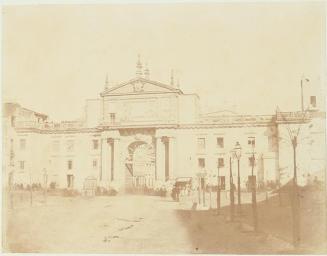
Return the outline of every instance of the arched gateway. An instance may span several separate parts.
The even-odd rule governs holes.
[[[125,182],[126,188],[139,187],[145,186],[152,187],[155,173],[155,151],[153,145],[148,143],[144,141],[135,141],[128,145],[128,154],[125,161]]]

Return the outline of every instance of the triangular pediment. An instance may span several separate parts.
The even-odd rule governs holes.
[[[136,78],[129,81],[107,89],[102,93],[103,96],[108,95],[114,95],[135,94],[158,93],[182,93],[181,90],[165,84],[143,78]]]

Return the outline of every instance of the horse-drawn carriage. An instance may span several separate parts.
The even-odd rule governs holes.
[[[175,182],[173,186],[172,193],[172,198],[177,201],[179,201],[181,195],[185,196],[186,195],[190,195],[191,188],[192,182],[192,177],[179,177],[181,178],[176,178]]]

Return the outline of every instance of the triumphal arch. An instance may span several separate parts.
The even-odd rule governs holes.
[[[167,85],[139,76],[129,81],[115,86],[108,86],[101,94],[101,114],[100,118],[102,121],[100,126],[102,130],[101,136],[102,140],[102,173],[103,179],[111,183],[126,187],[145,183],[149,186],[153,186],[161,182],[165,182],[176,175],[176,151],[176,131],[181,121],[188,122],[194,122],[197,117],[196,114],[198,96],[194,94],[185,95],[175,84]]]

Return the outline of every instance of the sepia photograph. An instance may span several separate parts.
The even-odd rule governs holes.
[[[2,253],[145,254],[256,254],[260,255],[327,254],[326,135],[326,1],[87,1],[76,3],[65,1],[17,1],[13,3],[6,1],[1,7],[2,35],[1,81],[2,85]]]

